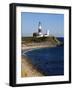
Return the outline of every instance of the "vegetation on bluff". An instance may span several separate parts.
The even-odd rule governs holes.
[[[49,43],[49,42],[53,45],[63,45],[63,42],[59,41],[57,37],[51,36],[47,37],[37,37],[39,38],[35,37],[22,37],[22,44],[33,43],[42,43],[42,42],[46,44],[46,42]]]

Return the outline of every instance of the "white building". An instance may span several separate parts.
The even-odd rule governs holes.
[[[33,36],[38,37],[44,37],[42,36],[47,37],[49,36],[49,30],[46,31],[46,34],[43,34],[42,31],[42,27],[41,22],[39,22],[38,27],[38,32],[34,33],[33,32]]]
[[[48,31],[47,29],[46,34],[43,35],[46,37],[50,36],[49,35],[49,29]]]

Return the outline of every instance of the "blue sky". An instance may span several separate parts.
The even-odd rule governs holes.
[[[42,27],[42,32],[45,33],[46,33],[46,30],[49,30],[50,31],[50,35],[52,35],[58,37],[64,37],[64,15],[62,14],[56,14],[42,13],[36,13],[22,12],[21,15],[21,35],[25,37],[28,36],[32,36],[33,34],[33,32],[38,32],[38,24],[40,20]]]

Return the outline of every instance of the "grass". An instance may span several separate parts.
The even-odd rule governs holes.
[[[58,45],[62,43],[62,42],[57,39],[57,38],[53,36],[48,36],[50,37],[37,37],[39,38],[35,37],[22,37],[22,44],[31,43],[38,43],[45,42],[43,43],[47,42],[51,42],[54,46],[54,44]]]

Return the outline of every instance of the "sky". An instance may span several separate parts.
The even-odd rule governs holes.
[[[50,33],[50,35],[52,35],[58,37],[64,37],[64,14],[56,14],[42,13],[36,13],[26,12],[22,12],[21,15],[21,36],[27,37],[25,36],[29,37],[27,36],[33,36],[33,35],[34,32],[38,32],[38,24],[40,20],[42,28],[42,33],[44,33],[45,34],[48,29]]]

